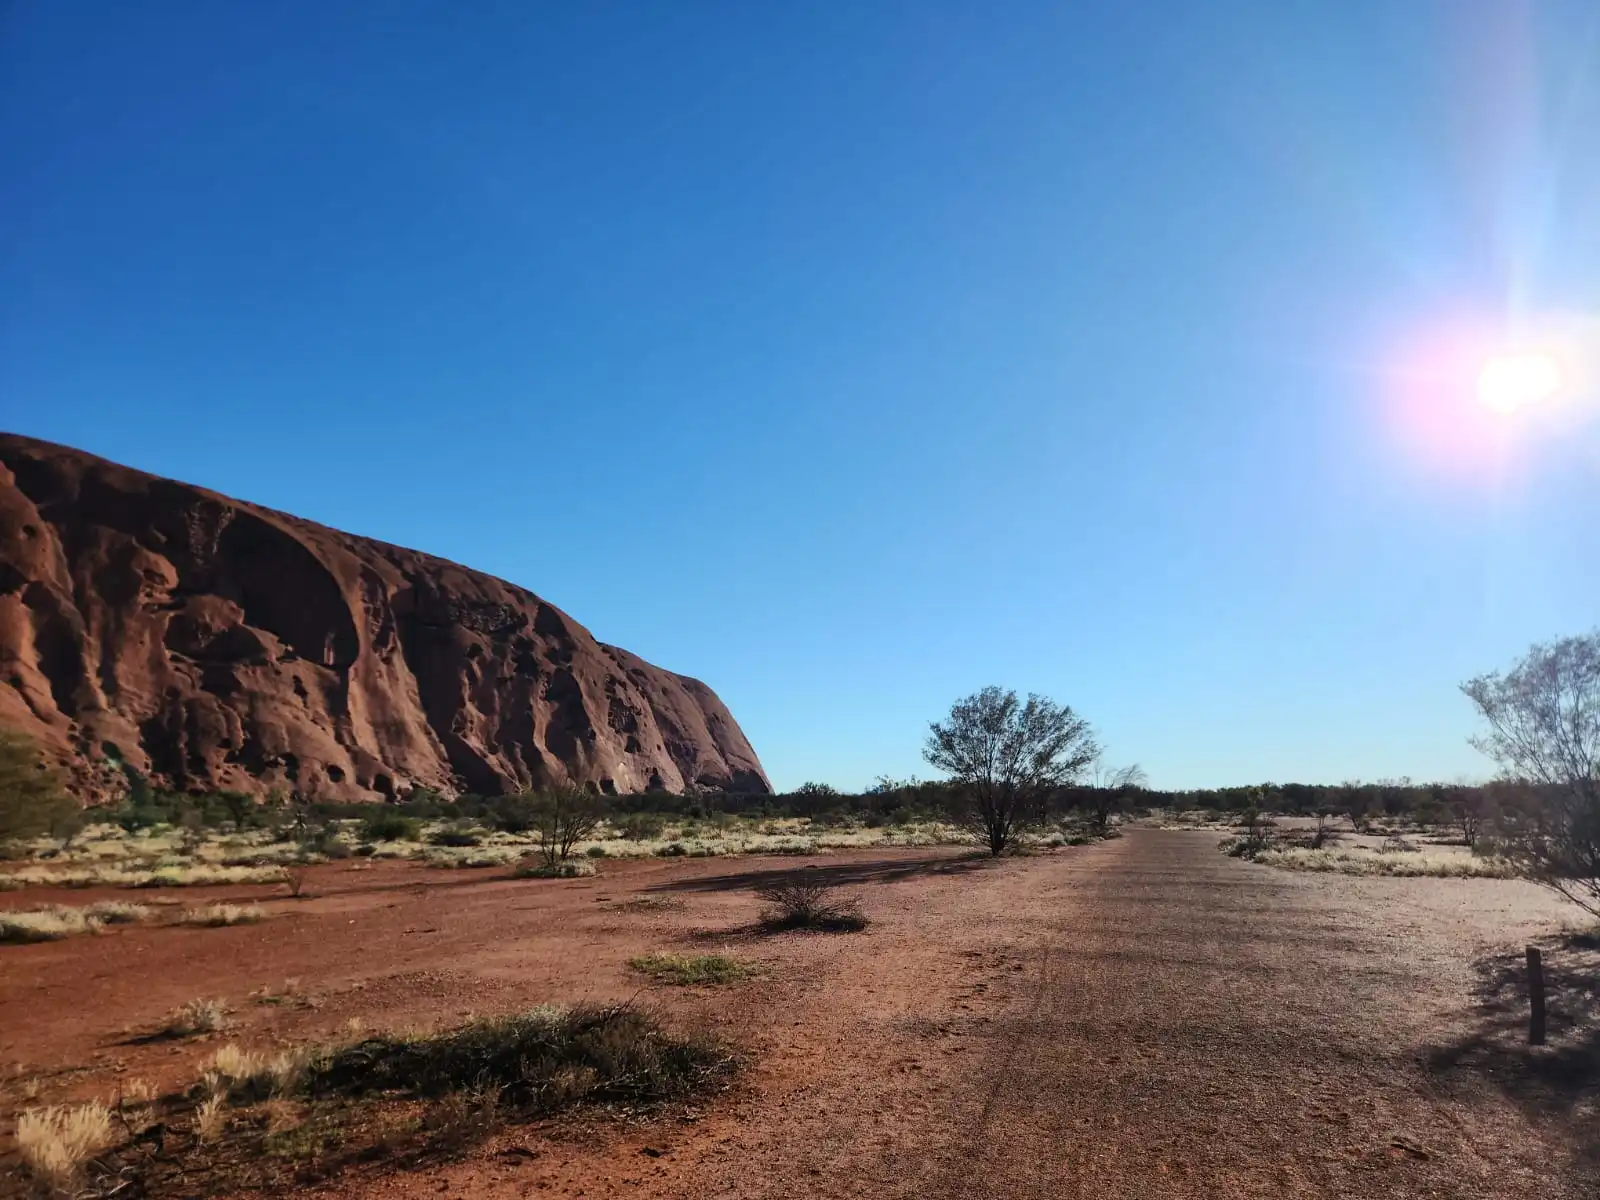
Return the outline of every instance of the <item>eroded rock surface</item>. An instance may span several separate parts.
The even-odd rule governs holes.
[[[0,434],[0,723],[33,734],[71,773],[84,795],[102,800],[121,783],[120,758],[165,787],[262,791],[277,787],[314,799],[373,800],[403,795],[416,786],[489,794],[566,779],[620,792],[699,787],[769,791],[760,762],[726,707],[708,687],[595,640],[583,626],[527,590],[436,557],[355,536],[35,439]]]

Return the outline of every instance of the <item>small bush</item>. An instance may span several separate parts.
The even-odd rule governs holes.
[[[386,810],[381,810],[364,817],[361,826],[362,840],[370,842],[393,841],[415,842],[420,838],[422,823],[416,818]]]
[[[327,1054],[308,1067],[302,1088],[312,1095],[442,1097],[463,1092],[494,1092],[500,1104],[531,1114],[549,1113],[578,1102],[638,1104],[670,1100],[700,1087],[731,1067],[731,1058],[713,1041],[672,1036],[647,1014],[627,1004],[607,1007],[539,1008],[524,1013],[474,1022],[451,1032],[427,1038],[373,1037]]]
[[[728,956],[712,954],[690,956],[660,953],[636,957],[628,961],[630,966],[658,981],[676,985],[727,984],[748,978],[757,971],[753,965]]]
[[[459,828],[447,828],[435,832],[428,837],[428,843],[435,846],[453,848],[467,848],[481,846],[483,838],[481,834],[467,829]]]
[[[666,826],[665,818],[658,814],[650,813],[634,813],[615,821],[611,824],[620,838],[631,840],[650,840],[660,837]]]
[[[655,852],[658,857],[674,857],[687,856],[689,852],[688,848],[681,842],[674,842],[660,848]]]
[[[861,912],[859,898],[837,898],[833,886],[821,882],[802,880],[789,880],[776,882],[757,888],[756,895],[770,906],[761,916],[761,925],[770,931],[796,930],[801,929],[834,932],[852,932],[864,929],[869,922]]]
[[[23,1112],[17,1121],[16,1142],[22,1161],[33,1178],[56,1192],[67,1193],[78,1182],[84,1165],[98,1152],[110,1145],[113,1135],[109,1110],[100,1102],[75,1106],[43,1108]]]
[[[585,854],[588,858],[596,859],[608,857],[608,850],[602,845],[592,845],[586,849]]]

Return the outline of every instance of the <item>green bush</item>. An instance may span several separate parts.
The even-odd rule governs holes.
[[[482,842],[482,835],[469,829],[457,827],[438,830],[429,836],[427,840],[432,845],[444,847],[462,848],[479,846]]]
[[[614,828],[620,837],[630,840],[649,840],[659,837],[666,827],[665,817],[655,813],[632,813],[614,822]]]
[[[422,822],[418,819],[387,810],[379,810],[364,817],[361,828],[361,834],[364,841],[418,841],[420,836]]]

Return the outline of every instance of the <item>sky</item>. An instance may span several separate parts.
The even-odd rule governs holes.
[[[988,683],[1052,696],[1093,721],[1113,763],[1141,762],[1156,787],[1485,776],[1460,681],[1600,619],[1600,8],[1590,0],[1126,0],[1122,3],[531,4],[15,0],[0,7],[0,426],[467,564],[529,587],[611,642],[712,685],[730,706],[779,788],[931,774],[919,757],[928,722]],[[1544,354],[1562,370],[1558,394],[1507,414],[1481,403],[1479,367],[1503,351]]]

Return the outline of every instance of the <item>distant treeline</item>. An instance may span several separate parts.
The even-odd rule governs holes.
[[[1062,813],[1168,808],[1237,813],[1252,810],[1298,815],[1346,815],[1357,822],[1384,817],[1408,817],[1421,820],[1459,821],[1463,813],[1521,807],[1520,792],[1505,784],[1416,783],[1405,779],[1331,785],[1273,784],[1176,791],[1133,789],[1108,790],[1085,786],[1062,789],[1051,806]],[[417,789],[398,802],[301,802],[279,793],[263,799],[232,791],[196,794],[155,789],[135,774],[126,799],[119,805],[87,811],[87,819],[112,822],[131,830],[161,825],[250,828],[272,827],[294,817],[319,821],[369,818],[377,809],[419,819],[466,819],[496,825],[517,807],[518,797],[466,794],[450,798],[429,789]],[[708,819],[721,815],[760,818],[804,817],[820,824],[888,825],[936,819],[951,808],[952,784],[884,779],[862,793],[843,793],[823,784],[807,784],[790,793],[658,792],[612,796],[607,804],[615,814],[653,814],[669,818]]]

